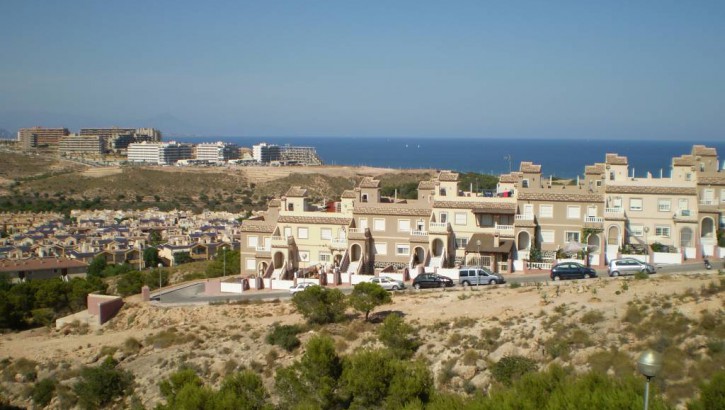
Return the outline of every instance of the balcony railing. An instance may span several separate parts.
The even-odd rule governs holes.
[[[256,246],[256,251],[259,252],[268,252],[271,250],[271,246]]]
[[[596,216],[585,216],[584,221],[586,223],[602,223],[604,222],[604,218]]]
[[[497,223],[495,225],[495,229],[500,235],[507,236],[513,236],[515,231],[514,225],[501,225]]]
[[[334,238],[330,240],[330,243],[333,248],[346,248],[348,243],[346,238]]]
[[[365,232],[365,228],[349,228],[348,231],[349,234],[364,234]]]
[[[421,237],[428,236],[428,231],[418,230],[410,230],[410,235],[413,236],[417,236]]]
[[[443,232],[447,231],[448,222],[431,222],[430,221],[429,226],[430,231],[439,232]]]
[[[717,202],[713,199],[701,199],[700,201],[700,205],[715,205],[716,203]]]
[[[515,220],[518,221],[533,221],[534,219],[534,215],[532,214],[519,214],[515,215]]]
[[[604,212],[605,218],[608,217],[623,217],[624,215],[624,209],[622,208],[605,208]]]

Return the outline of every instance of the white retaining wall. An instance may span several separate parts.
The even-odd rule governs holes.
[[[632,258],[644,263],[648,263],[649,262],[648,257],[648,255],[630,254],[622,254],[621,257],[624,258]]]
[[[702,246],[703,250],[703,253],[702,253],[704,257],[711,257],[715,255],[715,251],[716,247],[714,246],[704,245]]]
[[[719,249],[719,258],[725,258],[725,248],[721,247],[717,248]]]
[[[459,278],[459,269],[457,268],[438,268],[437,270],[437,274],[451,278],[454,282],[458,280]]]
[[[653,252],[653,262],[656,264],[680,264],[682,258],[680,253],[671,253]]]
[[[696,248],[694,247],[687,247],[683,249],[685,250],[685,257],[688,259],[695,259],[696,257]]]
[[[351,278],[351,284],[354,285],[364,282],[369,282],[372,277],[375,277],[372,275],[352,275]]]
[[[243,292],[242,285],[241,283],[236,283],[222,282],[221,285],[221,292],[224,293],[233,293],[240,294]]]
[[[284,290],[288,290],[294,285],[294,281],[292,280],[287,280],[271,279],[272,278],[268,279],[268,288],[271,289]]]
[[[404,274],[402,273],[380,273],[379,277],[380,276],[386,276],[391,278],[395,280],[404,281]]]

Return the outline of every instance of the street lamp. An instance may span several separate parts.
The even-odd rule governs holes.
[[[481,266],[481,258],[480,249],[481,243],[480,239],[477,239],[476,242],[478,254],[478,264],[480,268]]]
[[[649,254],[648,234],[648,233],[650,229],[646,225],[643,230],[644,230],[645,236],[645,250],[646,254]]]
[[[159,279],[159,299],[161,294],[162,280],[162,273],[161,269],[163,266],[163,264],[162,263],[158,263]]]
[[[223,247],[223,276],[226,276],[226,247]]]
[[[644,410],[648,410],[649,389],[650,379],[654,377],[662,367],[662,360],[661,356],[658,352],[651,350],[647,350],[640,355],[637,362],[637,367],[640,373],[646,377],[645,393],[644,398]]]

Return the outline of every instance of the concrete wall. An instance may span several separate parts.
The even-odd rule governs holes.
[[[97,323],[102,324],[113,318],[124,304],[122,297],[93,294],[89,294],[87,297],[87,304],[89,313],[99,318]]]
[[[669,253],[653,252],[653,262],[656,264],[678,264],[682,263],[682,253]]]
[[[242,283],[238,283],[222,282],[220,287],[220,291],[223,293],[231,293],[240,294],[243,292]]]

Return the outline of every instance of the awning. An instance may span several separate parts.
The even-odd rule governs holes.
[[[498,248],[494,246],[494,238],[493,234],[477,233],[472,235],[465,249],[465,253],[498,253],[509,254],[513,246],[513,240],[506,240],[500,239]]]

